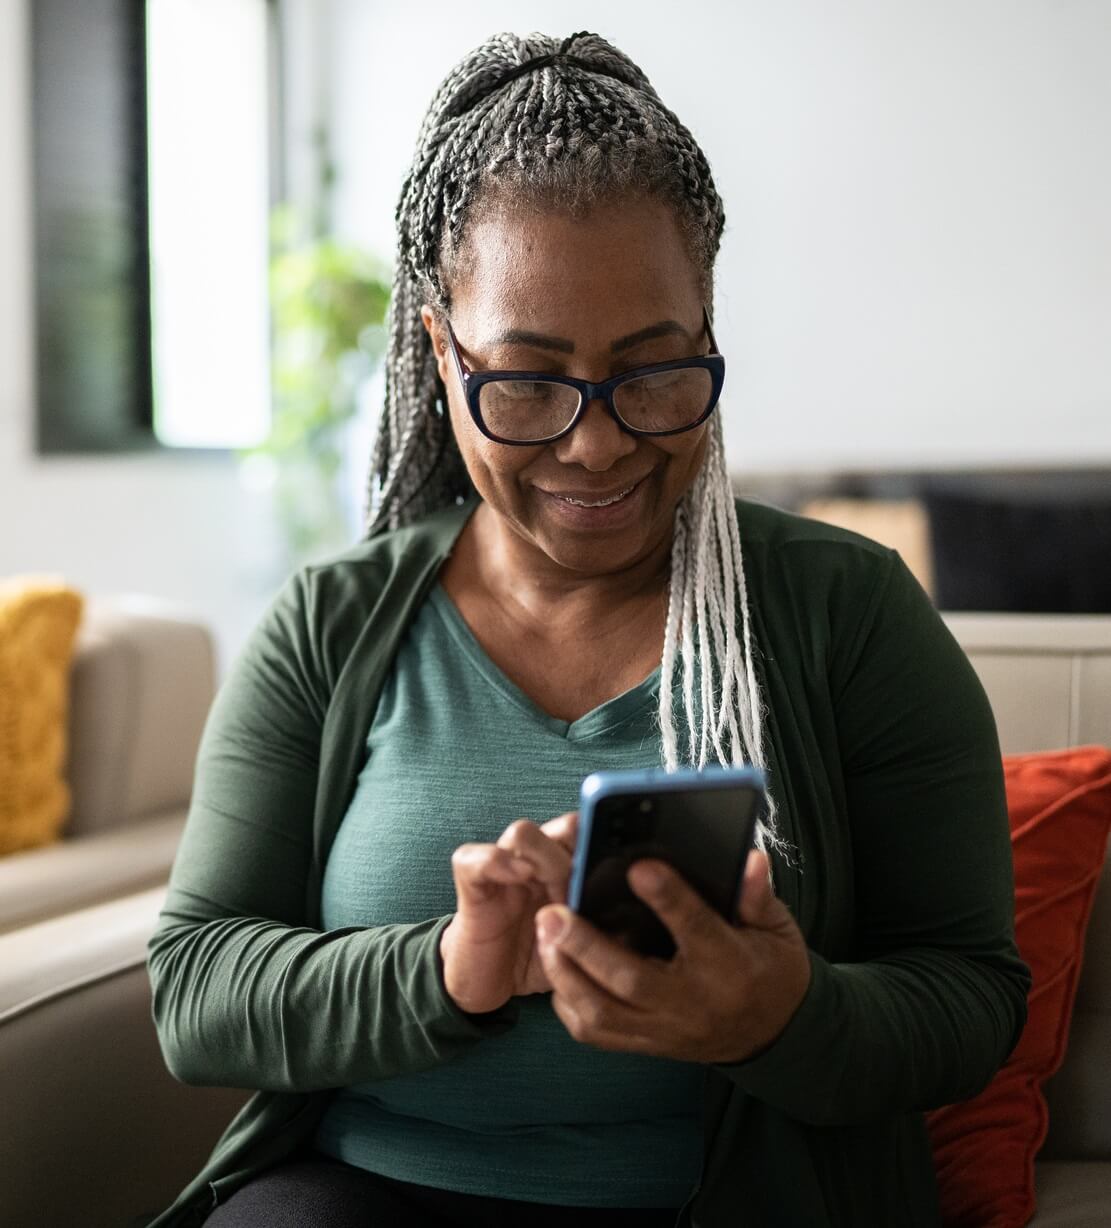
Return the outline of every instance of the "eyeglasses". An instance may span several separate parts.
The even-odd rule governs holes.
[[[667,436],[694,429],[709,417],[719,400],[724,380],[725,363],[717,348],[705,305],[702,317],[711,348],[709,354],[634,368],[601,383],[529,371],[473,371],[462,361],[451,323],[447,322],[449,344],[472,419],[479,430],[494,442],[521,446],[552,443],[574,430],[592,399],[601,399],[620,428],[635,436]]]

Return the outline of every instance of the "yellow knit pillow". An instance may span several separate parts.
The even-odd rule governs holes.
[[[56,841],[70,812],[71,798],[65,776],[70,666],[76,634],[85,599],[55,575],[23,575],[0,582],[0,855]]]

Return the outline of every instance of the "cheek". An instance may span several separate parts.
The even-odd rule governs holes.
[[[465,404],[460,403],[459,398],[449,395],[449,409],[453,431],[467,470],[477,491],[489,502],[492,494],[514,484],[518,476],[535,458],[542,449],[504,446],[486,439],[475,425]]]
[[[705,462],[709,441],[708,427],[704,425],[695,432],[672,437],[668,440],[661,440],[657,446],[667,454],[666,470],[668,483],[685,487],[693,482]]]

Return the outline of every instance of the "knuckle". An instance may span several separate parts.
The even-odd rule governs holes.
[[[587,998],[578,1009],[579,1018],[588,1031],[593,1031],[600,1028],[604,1022],[605,1016],[604,1007],[596,1000]]]
[[[551,1001],[552,1009],[563,1024],[568,1033],[577,1039],[579,1038],[576,1032],[579,1022],[576,1012],[572,1009],[564,995],[557,990],[553,995]]]
[[[613,990],[620,997],[628,999],[635,999],[643,997],[645,989],[644,977],[639,969],[622,967],[616,970],[612,979]]]
[[[470,862],[473,858],[473,852],[476,846],[468,843],[457,846],[452,853],[451,860],[453,867],[459,867],[464,866]]]
[[[535,829],[535,825],[530,820],[522,818],[516,820],[509,825],[498,839],[497,843],[499,847],[509,847],[518,845],[529,840]]]
[[[577,812],[569,812],[549,820],[540,826],[539,831],[569,853],[573,850],[576,834]]]
[[[568,1031],[575,1040],[582,1042],[589,1039],[590,1029],[581,1015],[575,1012],[568,1012],[564,1021]]]

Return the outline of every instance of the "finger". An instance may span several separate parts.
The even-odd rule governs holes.
[[[529,862],[510,851],[486,843],[468,843],[457,847],[452,854],[451,865],[457,893],[461,898],[478,899],[488,898],[491,888],[506,885],[527,885],[534,877],[534,870]]]
[[[569,854],[573,855],[577,839],[579,811],[572,811],[556,817],[540,825],[540,831],[563,846]]]
[[[556,900],[565,898],[571,867],[571,855],[562,844],[543,833],[538,825],[526,819],[521,819],[511,824],[498,839],[497,846],[511,852],[527,861],[533,866],[536,878],[548,888],[549,899]]]
[[[770,902],[775,900],[769,877],[769,862],[766,853],[753,848],[749,853],[743,877],[739,907],[739,918],[745,924],[762,928],[761,922],[767,912]]]
[[[598,1048],[616,1051],[647,1053],[654,1051],[652,1041],[640,1031],[646,1019],[643,1014],[609,994],[581,970],[572,959],[555,947],[549,947],[544,966],[552,986],[551,1006],[553,1010],[574,1040]]]
[[[770,878],[769,861],[767,853],[753,849],[749,854],[743,881],[739,912],[741,922],[746,926],[768,930],[792,931],[796,929],[796,923],[789,909],[775,894]]]
[[[655,859],[645,859],[636,862],[629,868],[627,879],[634,892],[652,908],[667,927],[680,951],[687,951],[706,942],[720,940],[723,928],[727,923],[668,863]]]
[[[593,982],[617,1000],[644,1010],[660,990],[662,973],[658,964],[632,951],[562,905],[551,905],[538,910],[535,921],[542,960],[547,952],[556,951],[567,960],[571,961]]]
[[[527,819],[519,819],[509,825],[497,840],[498,846],[544,859],[552,865],[569,865],[573,848],[569,850],[560,839],[556,838],[566,827],[564,815],[541,826]]]

